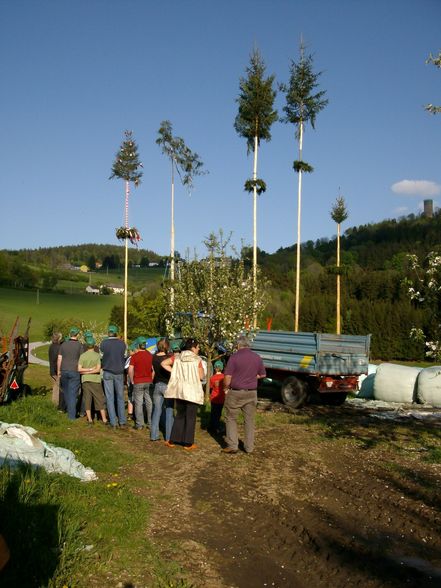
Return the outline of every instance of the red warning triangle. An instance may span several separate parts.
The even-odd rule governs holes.
[[[10,385],[10,389],[16,390],[20,387],[19,386],[15,378],[14,379]]]

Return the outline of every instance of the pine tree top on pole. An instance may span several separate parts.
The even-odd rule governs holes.
[[[125,139],[115,157],[115,160],[112,167],[112,173],[109,179],[118,178],[129,182],[133,182],[136,188],[140,183],[143,172],[139,169],[143,167],[141,162],[139,161],[138,148],[134,140],[132,131],[126,130],[125,133]]]

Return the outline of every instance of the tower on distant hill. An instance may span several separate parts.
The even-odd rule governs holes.
[[[429,218],[433,218],[433,200],[431,199],[426,199],[428,200],[424,200],[424,211],[423,213],[425,217]]]

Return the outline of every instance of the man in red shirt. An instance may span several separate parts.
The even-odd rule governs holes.
[[[144,415],[144,405],[145,403],[147,418],[147,424],[150,429],[151,424],[152,408],[152,398],[150,392],[151,385],[153,381],[154,372],[152,365],[153,356],[146,348],[147,339],[144,336],[137,339],[139,350],[131,357],[128,372],[129,380],[133,385],[133,395],[135,414],[135,429],[141,429],[145,426]]]

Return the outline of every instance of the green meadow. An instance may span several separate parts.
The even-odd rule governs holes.
[[[115,286],[123,287],[124,283],[124,267],[116,270],[100,271],[85,273],[71,270],[72,280],[64,279],[59,279],[56,286],[56,290],[63,290],[67,293],[84,293],[85,289],[89,284],[93,287],[98,287],[103,284]],[[128,275],[129,291],[134,291],[153,284],[159,285],[164,278],[164,268],[155,267],[153,268],[129,268]]]
[[[80,274],[74,271],[72,281],[66,280],[60,280],[57,284],[57,290],[50,292],[39,290],[24,290],[0,288],[0,336],[9,335],[17,315],[20,320],[19,334],[23,334],[30,316],[31,318],[30,341],[39,341],[44,340],[44,326],[49,320],[70,318],[85,321],[94,321],[98,323],[107,323],[112,307],[116,305],[123,305],[123,297],[119,295],[103,295],[97,296],[84,293],[89,282],[93,287],[103,284],[123,286],[124,274],[119,269],[107,272]],[[164,268],[131,268],[128,273],[129,285],[128,291],[136,291],[146,287],[151,288],[159,287],[164,275]]]
[[[51,319],[70,318],[88,321],[107,322],[113,305],[123,305],[123,297],[117,295],[97,296],[82,294],[65,294],[49,292],[41,292],[0,288],[0,331],[3,336],[9,335],[15,320],[18,316],[20,321],[19,334],[23,334],[29,318],[31,318],[30,341],[39,341],[44,340],[43,332],[45,324]]]

